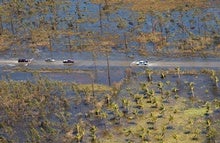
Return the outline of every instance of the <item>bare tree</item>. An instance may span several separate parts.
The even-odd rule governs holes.
[[[100,33],[103,34],[103,28],[102,15],[102,6],[103,5],[99,4],[99,17],[100,29]]]
[[[0,35],[2,35],[3,31],[3,27],[2,16],[0,14]]]

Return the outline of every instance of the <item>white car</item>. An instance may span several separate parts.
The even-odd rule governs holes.
[[[55,62],[55,59],[50,58],[48,58],[44,60],[46,61],[44,62]]]
[[[148,61],[144,61],[143,60],[139,61],[136,61],[135,64],[139,66],[146,66],[150,63]]]

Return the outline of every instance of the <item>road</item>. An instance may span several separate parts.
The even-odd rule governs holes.
[[[194,68],[192,67],[199,68],[220,68],[220,62],[214,61],[185,61],[187,62],[179,61],[150,61],[148,66],[151,67],[189,67]],[[28,65],[40,67],[55,66],[62,66],[64,65],[61,60],[60,60],[53,62],[46,62],[43,60],[37,60],[39,61],[34,60]],[[110,66],[119,67],[137,66],[134,62],[130,61],[116,61],[110,60],[112,61],[109,61]],[[72,64],[73,66],[78,67],[90,67],[94,66],[94,62],[93,61],[85,60],[76,60],[74,64]],[[16,66],[20,64],[20,63],[17,62],[17,60],[8,60],[0,59],[0,66]],[[105,66],[107,65],[106,61],[97,60],[96,63],[97,66]]]

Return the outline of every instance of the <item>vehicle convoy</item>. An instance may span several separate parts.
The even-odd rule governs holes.
[[[26,66],[27,65],[32,62],[33,59],[19,58],[18,61],[18,63],[23,64],[23,62]],[[70,64],[74,63],[74,60],[70,59],[66,59],[62,61],[62,62],[66,64]],[[45,62],[55,62],[56,60],[52,58],[47,58],[46,57]]]

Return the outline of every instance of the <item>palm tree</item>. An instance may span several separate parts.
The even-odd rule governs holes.
[[[217,76],[214,77],[215,85],[217,88],[218,86],[218,84],[219,80]]]
[[[177,73],[178,77],[179,79],[180,77],[180,69],[181,68],[177,67],[175,69]]]
[[[158,82],[158,84],[157,84],[159,91],[160,89],[161,94],[163,94],[163,88],[164,86],[162,82]]]
[[[189,85],[192,96],[194,97],[194,82],[190,82]]]
[[[193,140],[198,140],[198,137],[201,131],[199,130],[201,129],[195,129],[193,133],[194,133],[194,135],[192,139]]]
[[[153,71],[151,69],[147,68],[145,71],[146,75],[147,75],[148,81],[152,81],[152,75]]]
[[[149,95],[151,97],[155,95],[155,91],[152,89],[151,89],[147,91],[147,95]]]
[[[113,102],[111,100],[112,96],[110,94],[106,94],[105,97],[105,104],[109,105]]]
[[[141,134],[140,132],[139,137],[141,137],[142,141],[149,141],[149,139],[150,131],[147,129],[143,127],[141,127]]]
[[[178,137],[178,135],[177,134],[173,134],[173,138],[175,139],[176,143],[177,143]]]
[[[166,76],[166,74],[162,72],[161,75],[161,79],[164,79]]]
[[[121,100],[122,104],[122,105],[126,112],[127,112],[128,108],[130,104],[129,100],[125,98],[124,98]]]

